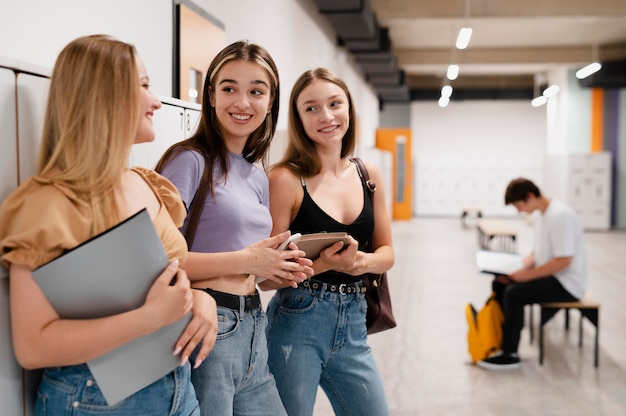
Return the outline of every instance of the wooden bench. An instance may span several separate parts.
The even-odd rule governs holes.
[[[594,347],[594,367],[598,367],[599,361],[599,315],[600,303],[587,293],[583,298],[578,301],[568,302],[551,302],[539,304],[540,308],[539,343],[539,365],[543,364],[544,351],[543,334],[543,327],[560,309],[564,309],[565,313],[565,330],[569,329],[569,309],[578,309],[580,313],[579,328],[579,347],[582,348],[583,340],[583,318],[587,318],[592,323],[595,328]],[[533,319],[532,306],[531,304],[529,325],[531,344],[533,339]]]
[[[495,219],[481,219],[477,221],[478,239],[479,245],[482,249],[489,250],[490,248],[490,243],[496,238],[500,241],[501,245],[502,251],[515,252],[516,248],[516,241],[517,233],[515,229],[509,225],[507,221]]]

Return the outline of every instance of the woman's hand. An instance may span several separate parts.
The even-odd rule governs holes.
[[[333,270],[347,273],[353,266],[358,257],[358,242],[353,237],[349,236],[349,240],[348,245],[344,247],[343,242],[340,241],[335,243],[320,253],[320,258],[315,261],[315,272],[318,274],[329,270]]]
[[[262,240],[247,247],[243,250],[244,254],[244,258],[247,264],[247,272],[274,282],[282,286],[286,281],[293,287],[313,275],[312,261],[305,257],[307,253],[298,249],[296,245],[292,243],[289,244],[288,249],[282,250],[277,250],[278,246],[289,238],[291,232],[287,231],[275,236]]]
[[[181,365],[185,364],[198,344],[202,341],[202,345],[196,357],[193,368],[197,368],[206,358],[215,345],[218,327],[217,320],[217,306],[215,300],[207,293],[201,290],[192,290],[193,298],[192,319],[179,339],[176,344],[174,355],[181,353]]]
[[[155,280],[148,293],[143,308],[148,312],[144,315],[151,321],[153,331],[173,323],[181,319],[191,310],[193,302],[192,291],[190,287],[190,283],[184,270],[178,268],[178,259],[171,262],[159,277]]]

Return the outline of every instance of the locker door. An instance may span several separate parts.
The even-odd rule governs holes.
[[[10,327],[9,302],[7,270],[0,266],[0,400],[2,411],[9,415],[19,415],[23,413],[23,406],[22,371],[15,359],[12,347]],[[17,140],[15,99],[16,89],[15,73],[11,70],[0,68],[0,201],[4,200],[18,185],[17,168]]]
[[[49,86],[49,79],[22,73],[19,73],[17,77],[17,103],[19,154],[19,178],[20,182],[24,181],[35,173],[38,152],[41,139],[41,134],[43,126],[44,114]]]
[[[148,144],[143,143],[141,144],[133,145],[131,149],[131,153],[130,153],[128,166],[130,167],[137,166],[148,167]]]
[[[188,138],[193,135],[196,131],[198,124],[200,118],[201,112],[200,110],[191,109],[189,108],[185,108],[184,113],[184,122],[185,138]]]
[[[154,141],[146,144],[148,154],[147,167],[153,170],[158,161],[166,150],[172,145],[184,139],[185,138],[184,131],[185,127],[184,116],[184,109],[180,106],[163,103],[162,107],[153,115],[153,124],[156,136]]]

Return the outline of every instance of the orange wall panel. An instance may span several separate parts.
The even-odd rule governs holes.
[[[592,103],[591,132],[591,152],[593,153],[603,151],[603,137],[604,95],[604,90],[600,88],[593,88],[591,93],[592,95]]]
[[[376,133],[376,146],[377,148],[391,152],[393,156],[392,199],[392,219],[410,219],[412,215],[412,206],[411,208],[412,194],[411,149],[411,130],[406,128],[402,129],[393,128],[395,129],[378,129]]]

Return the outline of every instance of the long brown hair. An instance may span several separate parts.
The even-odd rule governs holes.
[[[131,148],[134,142],[139,122],[140,104],[140,86],[134,46],[105,35],[93,35],[78,38],[68,44],[58,56],[52,75],[46,110],[37,170],[37,175],[51,178],[74,192],[92,208],[92,234],[100,232],[119,222],[121,215],[117,205],[114,190],[127,164]]]
[[[339,77],[326,68],[317,68],[303,73],[296,81],[291,92],[289,104],[288,127],[288,143],[283,158],[274,167],[285,167],[297,176],[308,177],[314,176],[320,172],[321,164],[314,142],[306,134],[297,106],[297,101],[303,90],[315,80],[321,80],[333,83],[340,87],[346,95],[349,107],[349,126],[342,140],[341,159],[350,156],[354,151],[356,142],[355,111],[351,95],[345,82]]]
[[[214,166],[218,161],[221,168],[221,180],[226,180],[228,169],[228,151],[215,110],[210,101],[212,92],[216,90],[216,81],[218,73],[226,63],[236,61],[252,62],[260,66],[267,72],[270,83],[272,106],[270,111],[263,122],[248,138],[243,150],[243,157],[251,163],[262,162],[263,166],[267,166],[269,146],[276,130],[279,110],[279,100],[280,94],[278,70],[272,58],[266,50],[260,46],[246,41],[239,41],[228,46],[218,53],[209,66],[204,83],[204,91],[202,103],[202,111],[197,131],[188,139],[175,144],[166,151],[159,161],[155,169],[160,172],[167,163],[176,156],[186,150],[195,150],[204,155],[208,170],[210,190],[213,195],[215,179],[213,178]]]

